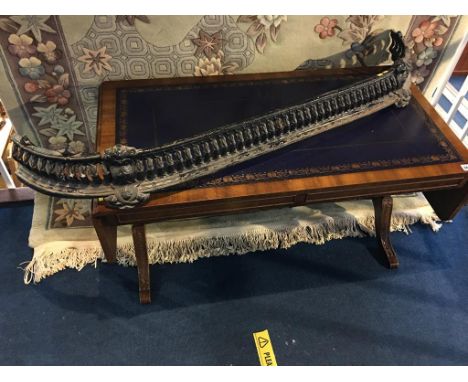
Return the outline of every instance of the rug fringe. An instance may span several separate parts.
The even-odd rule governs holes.
[[[362,237],[366,235],[375,235],[375,219],[373,214],[363,217],[347,216],[336,218],[324,216],[324,221],[318,224],[304,224],[278,229],[258,228],[239,235],[211,237],[195,237],[182,240],[154,240],[148,233],[147,241],[149,260],[150,264],[192,262],[200,258],[236,254],[241,255],[255,251],[281,248],[286,249],[300,242],[320,245],[332,239],[341,239],[347,237]],[[74,242],[64,242],[40,245],[35,250],[34,256],[24,270],[24,281],[27,285],[32,282],[37,283],[43,279],[67,268],[80,270],[87,265],[104,259],[103,252],[98,241],[90,241],[85,243],[80,242],[80,249],[73,246]],[[431,226],[434,231],[438,231],[441,225],[437,216],[433,212],[424,214],[419,211],[394,212],[391,221],[391,231],[403,231],[407,234],[411,232],[410,225],[420,222]],[[118,263],[125,266],[136,266],[134,247],[131,238],[118,241],[117,254]]]
[[[100,246],[96,245],[86,248],[66,247],[61,249],[53,248],[46,245],[43,250],[40,249],[35,251],[33,258],[24,269],[24,283],[28,284],[32,282],[37,283],[43,279],[67,268],[75,269],[79,271],[89,264],[95,263],[98,260],[104,260],[103,252]]]

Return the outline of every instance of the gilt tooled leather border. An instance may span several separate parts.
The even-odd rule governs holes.
[[[212,179],[203,178],[193,181],[182,186],[178,189],[213,187],[263,181],[269,181],[287,179],[329,175],[387,169],[406,167],[438,164],[456,162],[461,161],[461,158],[450,142],[446,140],[442,133],[426,115],[428,122],[426,126],[431,134],[436,138],[438,144],[445,152],[445,154],[403,158],[399,159],[379,160],[345,163],[338,165],[332,165],[313,167],[308,167],[289,170],[278,170],[250,173],[223,176]],[[419,107],[418,112],[423,112]]]

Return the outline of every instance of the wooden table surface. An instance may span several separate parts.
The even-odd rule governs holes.
[[[296,203],[351,199],[361,197],[370,197],[378,193],[392,194],[459,187],[463,187],[467,181],[468,173],[460,166],[468,162],[468,151],[425,98],[416,86],[412,87],[413,96],[434,122],[446,138],[455,148],[463,160],[459,162],[356,172],[340,174],[230,185],[219,187],[197,188],[179,191],[153,193],[149,201],[144,207],[146,209],[150,207],[161,209],[161,213],[154,217],[154,221],[187,216],[194,212],[193,208],[185,214],[171,213],[170,209],[176,206],[193,206],[199,203],[214,202],[231,205],[233,210],[237,210],[250,198],[268,198],[275,197],[279,200],[283,198],[285,204],[292,204],[288,196],[307,191],[306,200],[300,200]],[[115,101],[116,84],[111,81],[112,87],[104,87],[101,105],[106,100],[99,115],[98,142],[100,151],[115,144],[115,105],[111,107]],[[103,202],[95,203],[94,215],[134,215],[132,211],[109,209]],[[451,218],[456,211],[448,215],[440,211],[443,218]],[[129,85],[135,81],[126,81]],[[204,211],[208,216],[210,211]],[[126,219],[122,216],[122,223]]]

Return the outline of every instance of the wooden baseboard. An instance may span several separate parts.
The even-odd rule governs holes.
[[[0,205],[4,205],[8,204],[19,203],[30,202],[34,200],[34,192],[31,188],[27,187],[21,187],[14,189],[0,189]]]
[[[460,58],[453,72],[453,75],[468,75],[468,43],[465,47],[461,57]]]

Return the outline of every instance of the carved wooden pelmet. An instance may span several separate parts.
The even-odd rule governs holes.
[[[409,92],[409,67],[404,58],[405,50],[401,34],[392,31],[392,42],[390,50],[394,64],[368,79],[324,94],[303,103],[273,111],[250,119],[227,125],[155,148],[143,149],[119,145],[109,148],[102,154],[76,156],[36,147],[25,137],[15,136],[14,141],[13,156],[20,164],[17,174],[22,181],[41,192],[65,197],[88,198],[105,197],[109,205],[119,208],[130,208],[146,201],[151,193],[195,179],[284,147],[366,116],[392,105],[402,107],[407,105],[411,96]]]

